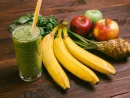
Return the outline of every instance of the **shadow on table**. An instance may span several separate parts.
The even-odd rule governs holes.
[[[73,91],[72,92],[77,90],[84,89],[84,90],[92,92],[95,91],[95,86],[92,84],[84,81],[80,79],[73,75],[65,69],[63,68],[68,76],[70,81],[71,88],[67,90],[64,90],[56,84],[48,73],[45,67],[43,65],[43,74],[42,76],[38,81],[30,83],[27,83],[21,80],[19,75],[18,70],[16,65],[13,65],[11,66],[0,68],[0,93],[10,92],[11,91],[15,92],[15,91],[17,92],[18,91],[20,95],[25,92],[32,91],[30,92],[35,91],[41,90],[39,91],[40,95],[44,94],[47,96],[51,96],[56,94],[59,93],[63,95],[67,93],[69,93],[69,91]],[[96,73],[99,78],[100,79],[104,80],[108,82],[111,82],[111,78],[109,76],[99,73],[96,72]],[[51,92],[51,95],[47,95],[48,94],[50,94]]]
[[[6,81],[8,83],[19,83],[17,84],[25,83],[20,79],[17,67],[14,65],[12,66],[11,66],[0,68],[0,81],[5,83],[6,85]]]
[[[18,91],[18,92],[23,90],[24,89],[28,88],[29,87],[29,83],[27,83],[21,80],[19,74],[18,70],[16,65],[12,65],[7,67],[6,66],[2,68],[0,68],[0,93],[4,93],[10,91],[8,92],[14,91]]]
[[[63,67],[63,69],[67,75],[70,81],[70,87],[71,85],[70,89],[73,89],[78,88],[79,87],[84,88],[88,90],[93,91],[94,90],[94,86],[92,84],[82,80],[78,78],[69,72],[65,69]],[[46,79],[50,81],[51,83],[52,81],[52,83],[55,88],[56,89],[62,93],[62,94],[66,94],[69,89],[68,90],[64,90],[55,83],[47,71],[43,65],[43,71],[44,73],[43,74],[45,75]],[[72,88],[72,87],[73,87],[74,88]]]
[[[80,79],[72,74],[64,68],[62,67],[65,72],[67,75],[70,81],[71,88],[72,87],[74,87],[69,89],[71,89],[80,88],[78,89],[83,88],[89,91],[95,91],[95,86],[94,88],[95,85],[91,83],[89,83]],[[67,90],[65,91],[61,89],[63,88],[61,88],[56,84],[48,73],[45,67],[43,65],[43,73],[45,76],[45,78],[51,82],[52,82],[52,83],[55,88],[56,89],[62,93],[63,93],[63,94],[67,92]],[[108,75],[104,74],[94,71],[96,75],[97,75],[100,80],[100,81],[111,82],[112,82],[112,78],[111,75]]]

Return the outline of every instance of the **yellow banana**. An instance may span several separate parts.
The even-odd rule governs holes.
[[[70,88],[70,85],[69,80],[67,76],[61,67],[56,58],[53,51],[53,45],[54,35],[57,30],[58,30],[58,26],[56,27],[55,27],[51,33],[47,35],[46,35],[42,41],[42,58],[44,65],[49,73],[56,83],[64,89]]]
[[[99,82],[99,80],[95,73],[88,68],[78,61],[69,53],[64,44],[63,40],[61,36],[62,30],[62,28],[59,28],[58,35],[54,40],[54,51],[55,55],[58,60],[65,68],[76,76],[85,81],[91,82],[95,84]]]
[[[115,68],[110,64],[104,60],[100,58],[95,55],[92,54],[80,47],[76,44],[74,42],[68,35],[67,33],[67,29],[65,26],[63,30],[64,36],[64,38],[63,39],[66,47],[71,54],[78,60],[82,63],[91,68],[102,73],[107,74],[115,74],[116,72]]]

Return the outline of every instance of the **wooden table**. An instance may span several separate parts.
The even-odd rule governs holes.
[[[66,73],[69,77],[71,85],[71,88],[67,91],[63,91],[51,78],[44,67],[43,65],[43,74],[41,78],[37,81],[32,83],[26,83],[21,80],[18,74],[18,71],[13,47],[11,38],[11,34],[8,30],[9,25],[13,22],[12,21],[21,16],[26,14],[28,12],[32,13],[34,11],[36,3],[36,0],[0,0],[0,98],[111,98],[109,97],[116,98],[130,98],[130,57],[126,60],[119,61],[115,61],[104,55],[100,53],[96,54],[98,55],[106,60],[112,64],[116,68],[117,72],[117,74],[113,76],[109,76],[98,73],[97,74],[100,79],[100,81],[98,85],[93,85],[89,83],[84,82],[81,80],[77,78],[68,72]],[[74,16],[83,14],[85,10],[90,9],[98,9],[103,13],[104,17],[108,17],[113,19],[117,21],[119,23],[120,29],[120,37],[125,37],[130,36],[130,0],[43,0],[41,12],[40,11],[41,14],[46,16],[51,15],[55,15],[59,20],[63,19],[67,20],[71,20]],[[129,40],[130,42],[130,38],[126,38]]]

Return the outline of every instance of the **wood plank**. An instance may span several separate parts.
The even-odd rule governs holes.
[[[0,39],[4,39],[5,37],[5,39],[12,36],[11,35],[11,34],[8,30],[8,28],[11,23],[10,23],[5,27],[7,28],[0,28],[0,33],[1,31],[0,35]]]
[[[109,6],[113,6],[123,4],[127,4],[128,2],[120,0],[117,3],[116,0],[110,1],[105,1],[104,3],[104,0],[95,0],[97,1],[83,0],[82,2],[78,0],[69,0],[62,2],[60,3],[62,4],[56,3],[61,1],[57,0],[56,0],[54,4],[54,1],[52,4],[51,0],[47,0],[49,1],[44,3],[44,0],[43,2],[41,10],[42,14],[46,16],[53,14],[57,14],[69,12],[75,12],[83,10],[92,9],[99,9],[104,8]],[[13,14],[17,13],[18,15],[18,13],[34,11],[36,0],[35,0],[32,2],[31,2],[27,0],[23,1],[25,2],[14,2],[10,4],[3,3],[0,5],[1,9],[0,11],[0,15],[4,16]],[[28,6],[26,7],[21,7],[23,6]],[[9,5],[11,6],[6,6]],[[3,11],[4,8],[4,13]],[[27,4],[29,5],[26,5]]]
[[[130,96],[130,90],[129,92],[117,95],[118,96],[114,96],[111,98],[129,98]]]
[[[129,4],[125,5],[123,5],[117,6],[113,7],[115,6],[112,7],[100,9],[98,10],[101,10],[105,18],[106,17],[118,19],[125,19],[129,16],[130,12],[129,13],[130,7],[129,9]],[[12,14],[11,15],[9,14],[10,15],[1,16],[1,25],[0,26],[5,26],[4,25],[4,23],[13,21],[15,19],[21,16],[26,14],[25,10],[22,14],[22,12],[17,14],[18,15]],[[75,12],[75,13],[71,11],[68,11],[64,13],[64,14],[60,13],[57,15],[55,16],[59,16],[59,15],[63,16],[65,13],[67,16],[61,17],[59,17],[64,19],[64,17],[68,18],[66,17],[70,16],[72,17],[68,19],[72,19],[74,16],[75,15],[82,15],[86,9],[83,9],[85,10]],[[48,12],[48,10],[41,10],[42,15],[44,15],[45,11],[46,12],[48,13],[50,14],[49,15],[53,14],[53,13],[49,12],[51,13]],[[60,9],[61,12],[64,8],[61,8],[63,9]],[[54,13],[54,15],[55,14],[57,13]],[[4,27],[0,27],[2,28]]]
[[[67,11],[67,9],[72,11],[73,12],[78,11],[89,8],[90,9],[91,7],[91,9],[95,8],[93,9],[101,8],[109,6],[121,4],[125,4],[130,3],[130,1],[129,0],[125,1],[127,0],[118,0],[118,2],[115,0],[110,1],[112,0],[107,1],[109,0],[105,1],[107,0],[93,0],[95,1],[87,0],[67,0],[60,2],[60,0],[55,0],[55,2],[50,1],[52,0],[48,0],[45,2],[43,1],[42,7],[43,5],[42,9],[48,9],[49,11],[51,10],[53,12],[53,10],[55,10],[54,12],[55,12],[57,8],[63,8],[64,10],[64,7]],[[36,2],[36,0],[34,0],[30,2],[29,0],[19,1],[13,0],[9,2],[8,0],[7,1],[3,1],[2,4],[0,1],[0,16],[1,14],[4,15],[14,13],[18,12],[16,13],[18,13],[22,11],[27,11],[34,10]],[[5,9],[5,11],[4,12],[1,10]],[[24,6],[26,7],[21,7]],[[20,8],[22,9],[17,9]],[[51,13],[53,14],[54,14],[54,13]]]
[[[130,11],[129,13],[130,7],[129,9],[130,4],[125,5],[117,6],[113,7],[100,9],[98,10],[101,10],[104,16],[104,17],[108,17],[114,19],[118,21],[119,19],[119,21],[122,20],[125,22],[127,22],[129,19],[129,24],[130,22]],[[15,14],[8,15],[4,16],[1,16],[1,20],[0,27],[1,29],[5,29],[7,32],[8,27],[11,23],[12,21],[21,16],[26,15],[26,12],[22,12],[24,13],[18,13],[17,15]],[[73,12],[69,12],[62,14],[58,14],[54,15],[60,20],[64,20],[62,19],[68,20],[70,21],[74,16],[81,15],[83,14],[85,10],[81,10],[83,11]],[[41,11],[42,15],[44,14],[44,11]],[[115,14],[116,13],[118,14]]]
[[[125,93],[129,91],[130,85],[130,75],[127,74],[130,74],[130,61],[123,65],[121,63],[120,66],[126,66],[128,67],[124,69],[120,68],[123,70],[117,70],[117,74],[113,76],[108,76],[98,73],[97,74],[100,79],[100,81],[98,85],[95,85],[95,86],[88,83],[84,82],[71,74],[67,71],[66,72],[69,77],[71,84],[71,88],[66,92],[65,92],[59,88],[51,78],[44,67],[43,68],[43,75],[38,81],[31,83],[26,83],[24,82],[19,78],[18,71],[16,63],[16,60],[12,60],[5,63],[0,64],[1,65],[5,67],[1,68],[0,69],[0,94],[1,98],[7,98],[11,97],[16,98],[20,96],[22,98],[23,98],[26,96],[28,96],[28,98],[45,98],[43,97],[52,98],[62,98],[60,97],[67,98],[71,98],[69,97],[76,98],[93,98],[94,96],[98,96],[95,98],[104,98],[117,95],[121,93]],[[113,66],[118,66],[118,62],[115,62],[117,63]],[[9,78],[4,78],[7,77]]]
[[[130,94],[130,56],[127,60],[115,61],[111,59],[105,55],[99,52],[96,51],[92,53],[95,53],[100,57],[106,60],[112,64],[116,69],[117,70],[117,74],[113,76],[111,75],[106,75],[96,72],[95,72],[98,76],[100,80],[99,84],[97,85],[93,85],[89,83],[83,81],[74,76],[63,68],[67,74],[70,80],[71,86],[71,88],[67,91],[63,91],[52,79],[46,70],[44,66],[43,67],[43,75],[38,81],[30,83],[23,82],[20,78],[18,74],[18,72],[16,60],[14,53],[14,51],[11,37],[11,33],[8,32],[8,27],[11,23],[14,20],[20,16],[24,15],[28,12],[33,12],[35,7],[36,0],[0,0],[0,54],[0,98],[63,98],[111,98],[109,97],[116,98],[129,98]],[[47,1],[43,1],[42,7],[41,14],[47,16],[52,14],[54,15],[60,20],[64,19],[70,21],[74,16],[78,15],[82,15],[83,12],[87,9],[99,9],[103,13],[104,17],[108,17],[113,19],[117,21],[119,23],[120,27],[120,37],[125,37],[130,36],[129,32],[130,32],[130,0],[65,0],[61,2],[61,0],[55,0],[55,2],[52,2],[52,0],[45,0]],[[130,41],[130,37],[126,39]]]
[[[127,5],[116,6],[112,6],[114,7],[100,9],[102,12],[104,16],[104,17],[108,17],[112,18],[118,22],[120,26],[120,35],[118,36],[122,37],[126,37],[129,36],[130,28],[129,29],[130,25],[130,11],[129,13],[130,7],[129,8],[130,4],[125,4]],[[2,21],[4,22],[1,23],[0,24],[0,28],[1,32],[0,37],[0,46],[3,46],[1,47],[0,56],[5,55],[7,55],[11,53],[14,53],[14,51],[11,38],[11,34],[8,30],[9,25],[10,25],[12,20],[14,20],[20,16],[22,16],[24,14],[25,16],[26,12],[22,12],[24,13],[18,13],[17,15],[15,14],[4,16],[0,16],[2,17]],[[81,15],[84,11],[83,10],[81,11],[75,12],[71,12],[59,14],[54,15],[60,20],[62,20],[62,19],[70,21],[73,17],[77,15]],[[7,19],[8,19],[8,22],[5,22],[3,21]],[[42,11],[41,13],[43,13]],[[115,14],[116,13],[118,14]]]
[[[12,40],[11,38],[6,38],[8,39],[0,39],[0,56],[5,55],[12,54],[13,53],[14,55],[14,50]]]

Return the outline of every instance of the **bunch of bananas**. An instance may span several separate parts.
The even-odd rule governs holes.
[[[91,69],[98,71],[99,72],[106,74],[115,74],[116,72],[116,71],[113,66],[104,60],[92,54],[80,47],[76,44],[74,42],[68,35],[67,32],[67,28],[65,24],[65,22],[63,22],[55,27],[52,31],[52,32],[45,36],[42,41],[42,52],[43,56],[42,57],[43,63],[50,75],[56,83],[64,89],[66,89],[70,88],[70,85],[69,80],[66,74],[62,68],[61,65],[65,68],[70,72],[81,79],[88,82],[95,84],[99,82],[99,79],[93,71]],[[54,36],[57,31],[59,32],[54,40]]]

